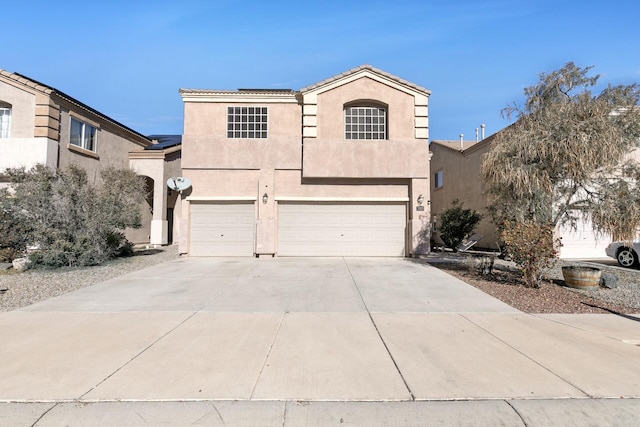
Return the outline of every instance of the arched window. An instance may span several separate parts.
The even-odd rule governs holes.
[[[386,106],[381,104],[368,102],[357,102],[345,105],[344,111],[345,125],[345,139],[370,140],[382,140],[387,139],[387,110]]]
[[[6,103],[0,101],[0,138],[9,138],[10,134],[11,118],[11,104]]]

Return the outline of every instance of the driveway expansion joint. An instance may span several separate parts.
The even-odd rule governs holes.
[[[459,315],[486,333],[531,361],[560,380],[570,385],[588,398],[593,398],[596,397],[591,395],[583,389],[549,368],[540,362],[511,344],[483,327],[472,320],[463,313]],[[516,314],[519,316],[523,316],[535,318],[539,318],[534,315],[526,314]],[[544,320],[549,321],[549,319],[541,318]]]
[[[401,371],[397,362],[393,356],[387,344],[384,340],[375,321],[369,308],[366,303],[349,266],[344,257],[342,259],[345,265],[356,290],[360,298],[368,316],[381,342],[384,347],[386,352],[393,364],[405,387],[410,396],[412,401],[415,401],[415,396],[403,374]]]

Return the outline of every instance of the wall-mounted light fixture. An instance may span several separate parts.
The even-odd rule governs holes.
[[[264,193],[262,197],[262,200],[263,204],[267,204],[268,200],[268,194],[266,193]]]
[[[417,204],[421,206],[423,204],[424,200],[424,196],[421,194],[420,194],[417,199]]]

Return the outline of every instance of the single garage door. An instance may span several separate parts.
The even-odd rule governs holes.
[[[561,241],[562,245],[559,252],[559,257],[565,259],[581,259],[606,258],[605,249],[611,240],[609,236],[601,236],[598,238],[594,232],[590,220],[579,220],[576,229],[571,229],[569,225],[561,227],[560,232]]]
[[[245,203],[192,203],[190,208],[191,214],[190,244],[189,251],[190,256],[252,256],[254,252],[254,226],[255,210],[253,202]]]
[[[405,256],[406,203],[288,203],[280,202],[278,208],[278,254],[284,256]]]

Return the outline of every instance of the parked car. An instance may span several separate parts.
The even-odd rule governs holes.
[[[624,267],[632,267],[638,265],[639,260],[638,255],[640,252],[640,242],[634,242],[630,248],[626,242],[617,241],[609,244],[605,250],[607,256],[616,259],[619,264]]]

